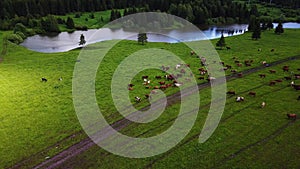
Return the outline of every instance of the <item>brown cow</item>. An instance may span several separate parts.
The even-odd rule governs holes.
[[[265,78],[267,76],[264,74],[259,74],[260,78]]]
[[[290,77],[284,77],[286,81],[287,80],[292,80],[292,78]]]
[[[256,96],[256,92],[254,92],[250,91],[249,94],[249,95],[254,96]]]
[[[128,84],[128,87],[132,87],[136,85],[133,84]]]
[[[270,81],[269,86],[273,86],[277,83],[275,81]]]
[[[237,93],[235,91],[231,90],[229,91],[225,94],[235,95]]]
[[[129,87],[128,90],[132,91],[134,89],[131,87]]]
[[[158,83],[161,85],[164,85],[165,83],[166,82],[162,81]]]
[[[300,90],[300,85],[293,85],[294,89],[296,90]]]
[[[235,70],[231,70],[232,73],[237,73],[237,70],[233,69]]]
[[[270,73],[276,73],[276,70],[269,70]]]
[[[241,77],[239,78],[243,77],[243,74],[241,73],[236,74],[239,76],[237,77]]]
[[[298,115],[294,114],[288,113],[287,115],[288,119],[296,120],[297,116]]]
[[[284,82],[280,79],[276,79],[278,80],[274,80],[279,83]]]
[[[284,72],[288,72],[289,71],[289,67],[287,66],[285,66],[282,68]]]

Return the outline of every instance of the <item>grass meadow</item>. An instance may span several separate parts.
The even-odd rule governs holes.
[[[268,86],[270,80],[280,79],[289,75],[281,70],[284,65],[289,65],[291,70],[295,72],[300,68],[300,60],[293,60],[271,68],[277,70],[277,74],[270,74],[268,68],[241,78],[232,80],[227,83],[228,90],[235,90],[238,95],[244,96],[246,100],[240,103],[235,103],[235,97],[228,97],[220,125],[210,139],[202,144],[198,144],[198,137],[202,127],[209,108],[210,98],[210,88],[200,90],[201,105],[197,120],[191,132],[179,145],[165,153],[154,157],[143,159],[129,159],[112,155],[95,146],[84,153],[68,161],[63,168],[128,168],[132,167],[145,168],[152,167],[163,168],[167,167],[172,168],[300,168],[299,160],[300,134],[297,130],[300,125],[298,121],[291,123],[286,119],[286,113],[299,113],[300,105],[296,99],[300,93],[288,86],[290,82],[285,81],[274,86]],[[45,54],[28,50],[12,43],[8,43],[8,50],[0,65],[0,136],[1,140],[0,149],[0,168],[7,168],[21,161],[30,158],[29,162],[25,162],[22,168],[30,168],[70,146],[78,142],[86,137],[77,119],[72,100],[72,83],[73,71],[80,49],[62,53]],[[226,43],[233,49],[229,50],[218,50],[221,60],[233,66],[238,72],[244,70],[260,66],[262,61],[271,62],[300,54],[299,41],[300,30],[290,29],[280,36],[271,31],[262,32],[262,39],[257,41],[251,40],[251,33],[226,38]],[[143,46],[134,41],[121,41],[106,55],[98,70],[95,86],[98,104],[107,120],[111,123],[123,117],[117,114],[110,95],[110,80],[114,71],[122,60],[132,53],[141,49],[160,48],[171,51],[190,65],[193,72],[198,76],[199,58],[190,55],[190,49],[183,44],[149,43]],[[133,137],[145,133],[144,137],[158,134],[171,126],[178,113],[180,105],[176,103],[166,109],[162,116],[149,125],[142,125],[134,123],[121,131]],[[135,95],[143,95],[150,91],[142,85],[136,85],[135,89],[130,94],[133,104]],[[134,78],[132,83],[139,84],[141,74],[148,74],[154,77],[162,72],[155,70],[146,70]],[[239,67],[234,64],[233,56],[241,61],[248,60],[254,60],[251,67]],[[2,49],[2,37],[11,32],[0,32],[0,45]],[[258,95],[254,98],[248,96],[248,91],[255,91]],[[168,89],[164,92],[168,94],[175,93],[177,89]],[[263,100],[268,104],[265,108],[261,110],[260,105]],[[149,102],[143,101],[137,107],[144,107]],[[263,73],[268,76],[264,79],[260,79],[258,75]],[[106,47],[111,41],[97,43]],[[48,83],[41,82],[41,77],[47,77]],[[200,84],[205,82],[201,80],[196,81]],[[211,40],[214,45],[217,40]],[[159,81],[153,79],[153,84]],[[276,49],[272,53],[270,49]],[[62,77],[62,81],[57,80]],[[300,83],[298,79],[295,83]]]

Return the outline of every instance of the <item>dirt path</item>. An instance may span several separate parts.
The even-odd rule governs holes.
[[[73,145],[65,150],[45,161],[33,167],[37,169],[42,168],[48,168],[50,169],[55,168],[60,166],[65,162],[73,157],[74,157],[89,149],[90,147],[95,146],[95,144],[90,138],[86,138],[78,143]],[[243,75],[248,75],[252,73],[255,73],[259,71],[291,60],[299,59],[300,55],[292,57],[291,57],[270,63],[270,66],[268,67],[261,66],[243,71]],[[56,146],[54,145],[52,146],[47,148],[46,150],[32,156],[27,159],[20,162],[15,165],[16,166],[11,167],[12,169],[21,168],[25,165],[30,163],[32,161],[36,160],[36,158],[41,158],[40,155],[42,154],[46,154],[43,152],[47,152],[52,148]],[[133,123],[125,118],[118,121],[114,122],[111,126],[117,130],[120,130],[125,128],[131,124]],[[181,96],[180,92],[179,92],[167,97],[168,101],[167,107],[181,100]],[[239,78],[237,74],[233,74],[226,77],[227,81]],[[206,88],[210,86],[210,83],[204,83],[198,85],[199,90]],[[182,92],[187,96],[195,91],[185,91],[187,92]],[[83,131],[78,132],[73,135],[83,133]],[[72,136],[69,137],[64,140],[69,140],[67,139],[74,137]],[[154,160],[153,163],[148,165],[150,166],[154,163],[156,162]],[[148,110],[149,107],[144,108]],[[197,139],[198,135],[194,137]],[[193,137],[190,139],[189,140],[193,140]],[[106,131],[106,128],[102,129]],[[186,143],[188,142],[184,142],[184,144]]]

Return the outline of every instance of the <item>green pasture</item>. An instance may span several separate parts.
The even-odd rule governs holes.
[[[289,144],[292,140],[299,140],[299,132],[294,132],[299,125],[297,121],[284,130],[276,137],[244,150],[244,147],[265,138],[289,122],[286,118],[285,113],[298,113],[299,105],[296,99],[300,93],[288,87],[289,82],[285,81],[274,86],[268,86],[269,81],[278,79],[289,75],[281,71],[282,65],[290,65],[292,71],[300,67],[300,60],[295,60],[270,68],[277,70],[276,74],[270,74],[268,68],[256,73],[228,82],[228,89],[236,90],[237,94],[246,97],[246,102],[236,103],[233,97],[228,97],[221,123],[211,138],[203,144],[199,144],[197,139],[204,122],[210,102],[210,89],[200,90],[201,106],[196,123],[190,134],[175,148],[164,154],[151,158],[140,160],[127,159],[109,154],[103,150],[94,147],[66,164],[73,168],[85,168],[106,167],[122,168],[137,167],[142,168],[147,166],[154,161],[153,166],[163,169],[165,166],[187,168],[204,167],[214,167],[227,168],[233,166],[237,168],[261,168],[274,161],[267,157],[273,156],[278,160],[274,162],[274,168],[297,168],[299,156],[297,146],[300,142],[295,142],[293,146]],[[0,168],[7,168],[21,161],[29,158],[31,162],[23,164],[23,168],[29,168],[87,137],[82,131],[74,110],[72,99],[72,83],[73,71],[75,64],[81,64],[76,60],[81,50],[75,50],[62,53],[45,54],[28,50],[12,43],[8,43],[8,50],[0,65],[0,136],[1,140],[0,149]],[[285,30],[285,34],[277,35],[272,31],[266,31],[262,33],[262,39],[257,41],[251,40],[251,34],[247,33],[243,35],[230,37],[225,39],[230,50],[218,50],[221,60],[230,65],[239,72],[248,69],[260,66],[262,61],[272,62],[281,59],[300,54],[299,41],[300,30]],[[114,71],[122,60],[134,52],[143,49],[157,48],[171,51],[189,64],[196,77],[199,77],[198,68],[200,69],[199,58],[190,55],[190,49],[183,44],[149,43],[143,46],[134,41],[121,41],[106,55],[98,70],[95,87],[99,106],[107,120],[111,123],[123,117],[117,114],[110,95],[110,80]],[[132,124],[121,131],[127,134],[135,136],[148,131],[145,136],[157,135],[173,124],[171,120],[177,117],[179,104],[174,104],[157,120],[149,125]],[[150,76],[153,84],[157,84],[161,80],[156,80],[154,76],[164,74],[158,70],[146,70],[136,76],[132,81],[136,85],[130,94],[130,98],[133,104],[135,95],[143,96],[151,91],[141,84],[141,75],[145,74]],[[247,60],[253,60],[252,67],[239,67],[234,63],[235,59],[243,62]],[[231,160],[226,160],[230,155],[243,148],[241,153]],[[139,109],[149,104],[144,98],[143,101],[136,105]],[[107,47],[111,41],[97,43],[97,46]],[[246,93],[251,90],[257,92],[257,96],[253,98]],[[0,41],[2,51],[2,37],[11,32],[0,32]],[[165,92],[170,95],[179,89],[169,88]],[[265,108],[261,110],[260,105],[263,100],[268,104]],[[261,73],[267,74],[266,79],[261,79],[257,76]],[[47,77],[48,83],[41,82],[41,77]],[[204,83],[204,80],[197,80],[198,83]],[[102,158],[99,154],[108,154]],[[212,40],[214,46],[217,40]],[[285,163],[288,159],[293,162]],[[292,156],[283,156],[288,153]],[[225,74],[231,74],[228,70]],[[272,53],[271,49],[276,49]],[[62,81],[57,80],[62,77]]]

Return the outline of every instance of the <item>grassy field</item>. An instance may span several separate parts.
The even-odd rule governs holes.
[[[162,168],[166,166],[186,168],[205,167],[217,167],[226,168],[234,166],[238,168],[296,168],[300,165],[297,161],[299,157],[299,132],[294,132],[299,125],[298,120],[275,137],[245,149],[249,145],[265,138],[289,122],[285,117],[286,112],[296,112],[300,108],[295,98],[300,94],[286,86],[290,83],[286,82],[272,87],[268,86],[268,81],[286,76],[281,70],[282,66],[288,64],[294,69],[299,68],[299,60],[276,66],[278,73],[270,76],[267,69],[259,73],[267,73],[267,79],[258,79],[258,73],[228,82],[228,89],[235,89],[237,93],[246,97],[246,101],[242,103],[235,103],[234,98],[228,98],[226,107],[221,124],[209,141],[203,144],[198,144],[197,139],[208,110],[207,106],[200,110],[196,124],[189,136],[175,148],[164,154],[151,158],[140,160],[127,159],[108,154],[99,148],[94,147],[67,164],[74,168],[93,168],[97,166],[114,168],[147,167],[152,161],[155,167]],[[0,64],[0,100],[1,104],[0,113],[0,136],[1,140],[0,149],[0,168],[5,168],[11,166],[20,161],[40,152],[27,167],[30,167],[43,160],[48,156],[52,156],[60,151],[84,138],[86,134],[79,132],[81,128],[74,111],[72,99],[72,79],[74,66],[80,51],[76,50],[64,53],[46,54],[30,51],[22,47],[9,43],[7,53]],[[262,61],[270,62],[300,54],[299,44],[300,30],[287,30],[283,35],[276,35],[271,31],[263,32],[261,40],[255,41],[250,39],[251,34],[247,33],[243,35],[226,38],[226,43],[233,49],[229,50],[218,50],[221,59],[238,71],[260,66]],[[197,72],[200,59],[190,56],[190,49],[182,44],[150,43],[144,46],[132,41],[122,41],[113,48],[104,59],[97,74],[96,87],[98,103],[110,123],[122,118],[115,114],[116,110],[112,103],[109,89],[111,76],[118,65],[125,57],[138,50],[149,48],[162,48],[173,52],[191,65],[192,71]],[[129,135],[138,135],[150,129],[149,135],[154,135],[163,131],[172,124],[171,119],[176,117],[179,105],[175,104],[167,109],[161,117],[150,126],[141,126],[134,124],[121,131]],[[253,59],[254,62],[251,67],[237,67],[234,63],[233,56],[241,61]],[[210,102],[209,89],[204,89],[200,94],[202,106]],[[141,86],[136,87],[131,96],[150,91]],[[247,91],[253,89],[259,95],[255,98],[247,97]],[[146,70],[143,74],[157,75],[160,71]],[[242,150],[236,158],[227,161],[227,157]],[[266,101],[268,106],[264,109],[259,109],[261,101]],[[40,77],[47,77],[48,83],[42,83]],[[0,39],[9,32],[0,32]],[[132,82],[137,83],[140,76],[139,74]],[[176,91],[168,89],[166,93],[170,94]],[[139,106],[144,106],[149,102],[142,102]],[[111,42],[100,42],[105,46]],[[107,154],[105,158],[101,158],[100,154]],[[271,160],[270,156],[275,157],[277,161]],[[59,77],[63,77],[63,81],[58,81]],[[205,81],[198,80],[198,84]],[[263,51],[258,51],[259,47]],[[269,51],[274,48],[274,52]],[[211,41],[215,44],[216,40]]]
[[[110,22],[110,18],[111,10],[109,10],[105,11],[93,12],[94,16],[94,18],[92,18],[89,16],[93,13],[87,13],[89,12],[84,13],[80,13],[81,16],[79,18],[75,18],[75,13],[73,13],[61,16],[60,15],[56,16],[65,20],[69,17],[73,19],[75,25],[80,26],[87,26],[87,28],[92,29],[97,29],[102,27],[108,23]],[[60,25],[60,30],[63,31],[68,31],[66,25]],[[122,13],[123,13],[124,9],[122,9],[118,10]],[[101,16],[104,19],[102,20],[101,21]]]

